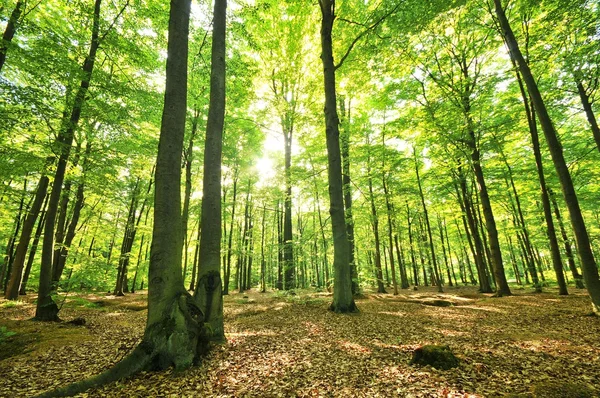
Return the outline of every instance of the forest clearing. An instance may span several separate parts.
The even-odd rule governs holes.
[[[228,296],[224,301],[226,343],[213,349],[200,365],[181,372],[169,371],[146,373],[85,392],[82,397],[337,397],[537,397],[541,398],[596,397],[600,395],[600,325],[589,313],[585,296],[580,293],[558,298],[553,291],[541,294],[517,289],[512,297],[496,298],[477,293],[474,288],[461,287],[442,294],[426,288],[394,295],[369,294],[356,301],[362,311],[353,315],[339,315],[327,310],[331,294],[300,291],[293,295],[250,292]],[[142,338],[146,316],[146,292],[123,297],[78,294],[67,297],[62,313],[66,322],[79,316],[86,319],[86,325],[46,324],[29,320],[36,309],[29,299],[10,306],[6,300],[0,303],[0,326],[17,333],[0,341],[0,397],[28,397],[103,371],[127,354]],[[409,365],[413,350],[424,344],[448,345],[459,359],[458,367],[447,370]],[[420,303],[432,299],[448,300],[453,306],[439,307]]]

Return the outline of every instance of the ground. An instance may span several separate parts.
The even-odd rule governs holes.
[[[448,293],[439,294],[433,289],[422,288],[418,291],[404,290],[399,296],[368,294],[356,301],[361,313],[349,315],[336,314],[327,310],[331,294],[300,291],[293,295],[251,292],[226,296],[224,308],[227,344],[215,347],[200,366],[178,373],[171,370],[157,373],[143,373],[133,378],[88,391],[84,397],[379,397],[519,397],[550,396],[530,393],[543,386],[571,383],[589,394],[576,396],[600,396],[600,319],[590,315],[589,298],[581,291],[559,298],[553,290],[538,295],[528,290],[515,290],[515,296],[499,298],[478,294],[474,288],[447,289]],[[31,295],[16,304],[0,300],[0,397],[27,397],[101,372],[126,355],[140,339],[145,323],[145,291],[124,297],[70,293],[59,315],[66,321],[79,317],[87,319],[84,326],[30,321],[35,311]],[[447,370],[409,365],[413,350],[424,344],[448,345],[460,360],[459,367]],[[556,397],[568,395],[560,391]]]

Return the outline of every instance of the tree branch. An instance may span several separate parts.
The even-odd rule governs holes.
[[[368,33],[373,30],[381,24],[386,18],[394,13],[399,7],[401,3],[399,3],[391,10],[383,15],[378,19],[371,25],[364,30],[357,36],[355,38],[347,49],[346,53],[342,57],[338,63],[338,64],[334,66],[334,70],[339,69],[350,54],[354,47],[358,42],[361,39]]]

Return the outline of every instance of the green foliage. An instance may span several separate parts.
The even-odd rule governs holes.
[[[16,332],[13,332],[9,330],[5,327],[4,326],[0,326],[0,343],[2,342],[7,338],[16,334]],[[5,307],[3,308],[7,308],[9,307]]]
[[[25,304],[23,301],[17,300],[11,300],[9,301],[5,301],[1,306],[1,307],[6,309],[10,308],[14,308],[22,306]]]

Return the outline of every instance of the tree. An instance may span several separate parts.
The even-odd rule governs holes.
[[[210,101],[206,132],[204,159],[203,193],[201,223],[202,233],[200,241],[199,272],[197,286],[194,295],[199,307],[204,315],[204,320],[209,326],[208,337],[213,340],[224,340],[222,292],[222,283],[220,269],[221,249],[221,166],[223,131],[225,108],[225,66],[226,8],[227,4],[226,0],[215,0],[214,5],[212,51],[211,64]]]
[[[578,253],[581,260],[584,278],[588,292],[592,301],[593,312],[600,315],[600,278],[595,260],[592,251],[588,234],[572,179],[564,157],[562,146],[558,139],[555,129],[534,77],[524,57],[505,13],[501,0],[494,0],[495,10],[505,40],[511,56],[516,62],[521,73],[531,99],[532,105],[539,119],[561,186],[569,212],[573,229],[577,243]]]
[[[82,67],[83,76],[70,113],[70,117],[64,119],[56,144],[59,153],[59,157],[49,198],[42,244],[42,254],[38,295],[35,318],[39,320],[50,321],[58,320],[58,308],[51,297],[52,286],[51,282],[54,247],[54,240],[55,224],[60,197],[75,130],[78,124],[89,87],[96,59],[96,54],[100,44],[100,16],[101,0],[95,0],[92,33],[89,51]]]
[[[164,105],[155,175],[155,193],[154,222],[148,280],[148,321],[142,341],[129,356],[104,373],[94,377],[48,393],[43,396],[68,396],[84,391],[89,388],[126,377],[144,369],[163,369],[173,366],[178,369],[189,367],[206,349],[206,338],[202,332],[204,315],[184,286],[181,270],[183,239],[182,239],[180,194],[181,176],[180,170],[185,127],[186,109],[188,40],[190,0],[172,0],[170,9],[168,51]],[[215,5],[223,6],[224,1],[217,0]]]
[[[355,312],[357,308],[354,302],[352,291],[351,267],[349,261],[349,248],[344,209],[340,146],[339,139],[339,118],[337,112],[335,73],[336,68],[334,64],[332,32],[335,19],[335,0],[319,0],[322,18],[321,23],[321,56],[323,67],[325,102],[324,110],[326,129],[326,140],[328,156],[328,174],[331,222],[334,244],[334,296],[330,309],[336,312]]]
[[[2,41],[0,44],[0,73],[5,62],[7,53],[12,40],[18,28],[18,27],[23,9],[26,5],[26,0],[18,0],[11,14],[2,37]]]

